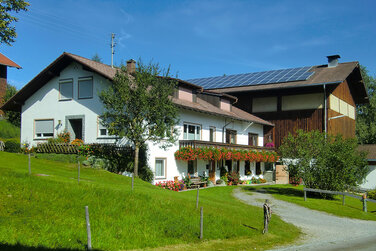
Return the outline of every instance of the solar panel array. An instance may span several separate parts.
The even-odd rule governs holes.
[[[294,68],[277,70],[260,72],[241,74],[232,75],[226,76],[213,77],[192,79],[185,80],[188,82],[201,86],[205,89],[213,89],[235,87],[267,84],[297,81],[307,80],[311,76],[315,73],[308,71],[313,67],[301,67],[299,68]]]

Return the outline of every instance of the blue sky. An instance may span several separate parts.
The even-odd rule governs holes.
[[[90,58],[97,52],[105,63],[110,64],[111,58],[110,41],[111,33],[116,33],[115,63],[119,64],[131,58],[157,62],[166,68],[169,64],[173,73],[184,79],[252,72],[285,68],[325,64],[327,55],[341,54],[340,62],[358,61],[367,67],[372,76],[376,74],[376,1],[236,1],[201,1],[142,1],[138,0],[108,1],[89,0],[61,1],[47,1],[31,0],[29,12],[17,14],[19,21],[16,25],[18,36],[16,41],[12,46],[0,45],[0,51],[24,68],[20,70],[12,69],[8,70],[8,81],[19,89],[26,84],[64,51]]]

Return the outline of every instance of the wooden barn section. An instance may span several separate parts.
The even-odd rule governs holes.
[[[264,135],[264,142],[273,141],[277,148],[281,145],[283,138],[290,133],[294,133],[299,129],[306,131],[316,130],[325,131],[331,134],[341,134],[347,138],[355,137],[356,104],[369,103],[367,92],[361,76],[359,62],[338,63],[338,55],[328,56],[328,64],[306,67],[257,73],[241,74],[227,76],[193,80],[187,80],[193,83],[199,83],[205,88],[217,92],[230,94],[238,98],[237,107],[273,123],[275,127],[265,128]],[[202,82],[208,82],[207,86]]]

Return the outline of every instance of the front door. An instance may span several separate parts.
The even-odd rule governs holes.
[[[211,162],[210,160],[209,167],[209,178],[213,183],[214,185],[216,182],[215,178],[216,168],[215,162],[213,159]]]
[[[70,129],[71,137],[74,139],[83,139],[82,126],[82,119],[69,119],[70,127],[71,131]]]

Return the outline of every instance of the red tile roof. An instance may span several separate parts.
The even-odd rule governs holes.
[[[6,65],[4,66],[14,67],[19,69],[23,68],[17,64],[1,53],[0,54],[0,65]]]

